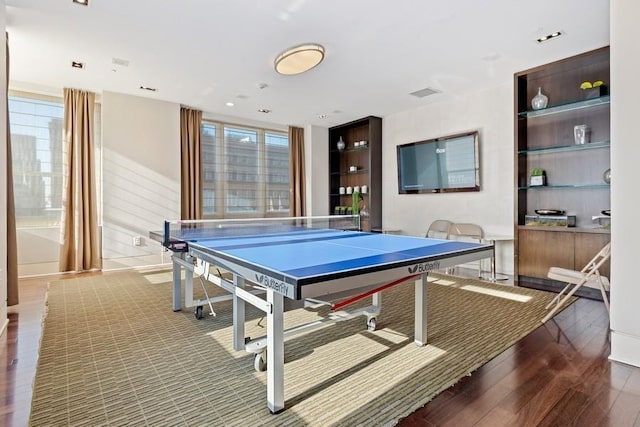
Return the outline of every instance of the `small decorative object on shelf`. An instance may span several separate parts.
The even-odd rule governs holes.
[[[611,182],[611,171],[609,167],[603,174],[603,179],[605,183],[610,184]]]
[[[531,170],[530,179],[530,186],[542,186],[546,185],[546,175],[544,170],[540,168],[535,168]]]
[[[342,136],[340,136],[339,141],[337,143],[337,148],[339,151],[343,151],[345,149],[346,145],[343,139],[342,140]]]
[[[574,126],[574,138],[575,144],[584,144],[590,142],[590,130],[589,126],[583,124]]]
[[[576,226],[576,215],[543,215],[537,214],[535,215],[525,215],[525,225],[530,226],[549,226],[572,227]]]
[[[534,110],[538,110],[546,108],[548,103],[548,97],[541,92],[541,88],[539,86],[537,95],[534,96],[531,101],[532,109]]]
[[[360,202],[362,198],[359,191],[354,191],[352,195],[352,211],[354,215],[358,215],[359,213]]]
[[[587,81],[581,83],[580,88],[585,94],[585,99],[589,99],[596,98],[607,95],[609,90],[602,80],[598,80],[592,83]]]

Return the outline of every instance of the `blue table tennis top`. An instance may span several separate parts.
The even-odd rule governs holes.
[[[486,250],[489,245],[457,241],[350,231],[323,229],[307,229],[303,231],[286,231],[273,234],[204,238],[198,239],[194,233],[188,243],[192,250],[226,259],[265,274],[280,277],[284,282],[299,286],[324,280],[372,272],[384,269],[391,265],[395,267],[444,258],[452,255]]]

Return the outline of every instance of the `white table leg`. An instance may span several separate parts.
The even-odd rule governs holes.
[[[172,255],[173,269],[173,311],[180,311],[182,306],[181,297],[181,272],[182,268],[181,265],[176,258],[177,255]]]
[[[235,351],[239,351],[244,350],[245,346],[245,301],[235,293],[232,295],[233,307],[233,347]],[[235,274],[233,275],[234,287],[244,289],[245,285],[245,278]]]
[[[417,346],[423,346],[427,344],[427,273],[423,273],[419,278],[415,280],[415,308],[414,341]]]
[[[276,413],[284,409],[284,338],[283,315],[284,308],[283,295],[275,292],[271,289],[267,289],[267,301],[271,304],[272,308],[271,312],[267,313],[267,404],[268,408],[272,413]]]
[[[491,268],[491,273],[490,280],[493,282],[497,281],[496,280],[496,260],[495,241],[491,240],[492,247]]]

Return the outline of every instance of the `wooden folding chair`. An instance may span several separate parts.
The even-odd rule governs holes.
[[[599,268],[610,258],[611,246],[611,242],[604,246],[584,268],[580,271],[556,267],[551,267],[548,272],[547,277],[551,279],[567,283],[563,290],[546,306],[546,309],[553,307],[549,313],[542,320],[543,323],[552,318],[557,312],[579,288],[583,286],[600,289],[604,303],[609,312],[609,300],[606,293],[610,288],[609,278],[600,275]]]

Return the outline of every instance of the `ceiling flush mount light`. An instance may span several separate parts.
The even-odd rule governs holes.
[[[320,64],[324,58],[325,48],[318,44],[309,43],[293,47],[284,51],[278,55],[275,61],[275,70],[279,73],[285,75],[293,75],[305,72]]]
[[[558,31],[542,37],[541,37],[536,40],[539,43],[541,43],[558,37],[562,35],[562,32]]]

